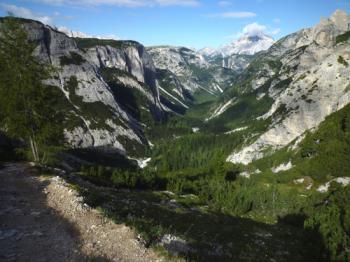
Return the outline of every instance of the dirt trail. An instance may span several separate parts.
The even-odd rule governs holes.
[[[123,225],[116,224],[102,216],[99,212],[84,205],[82,198],[59,177],[39,177],[35,175],[35,171],[27,165],[22,163],[10,163],[0,169],[0,261],[136,261],[163,261],[151,250],[147,249],[140,245],[131,229]]]

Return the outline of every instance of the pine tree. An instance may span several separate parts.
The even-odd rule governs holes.
[[[44,148],[61,142],[62,134],[62,127],[60,127],[61,115],[52,108],[53,100],[53,87],[48,87],[43,83],[49,78],[53,71],[49,65],[39,60],[33,55],[36,45],[28,40],[28,36],[22,25],[18,19],[11,17],[7,17],[0,21],[0,96],[1,128],[8,136],[22,139],[30,146],[33,159],[36,162],[44,162],[47,156]]]

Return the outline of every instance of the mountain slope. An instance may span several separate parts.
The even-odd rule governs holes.
[[[247,164],[269,152],[285,146],[308,130],[316,127],[324,120],[326,116],[340,109],[350,102],[349,83],[350,68],[348,65],[350,61],[349,45],[347,41],[336,41],[349,31],[350,16],[344,12],[337,10],[330,19],[325,19],[313,28],[302,30],[280,40],[264,53],[260,54],[251,62],[249,66],[237,79],[233,86],[227,90],[222,98],[223,104],[236,97],[236,102],[226,108],[221,114],[217,121],[221,121],[228,118],[230,113],[237,106],[244,96],[248,96],[259,104],[263,101],[272,100],[264,110],[253,114],[252,122],[264,122],[265,128],[258,133],[254,133],[240,150],[236,150],[226,159],[231,162]],[[257,104],[253,104],[243,109],[247,112],[253,112]]]
[[[146,49],[152,57],[158,72],[159,82],[163,89],[163,93],[168,93],[169,96],[176,97],[180,102],[189,106],[193,102],[195,97],[204,97],[204,99],[213,99],[223,92],[229,82],[235,77],[235,73],[233,70],[222,68],[223,66],[210,63],[201,55],[190,49],[183,47],[159,46],[161,47],[150,47]]]
[[[20,19],[28,34],[29,40],[37,44],[35,55],[57,68],[51,80],[46,83],[56,90],[58,104],[56,109],[63,111],[66,116],[64,124],[66,140],[72,148],[90,148],[99,149],[106,152],[116,152],[126,155],[142,155],[143,149],[149,145],[145,133],[155,121],[159,121],[165,118],[167,114],[176,112],[176,108],[164,97],[160,95],[156,77],[156,71],[151,58],[143,46],[137,42],[94,39],[71,38],[56,30],[39,22],[24,19]]]

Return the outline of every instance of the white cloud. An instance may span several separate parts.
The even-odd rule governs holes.
[[[92,6],[107,5],[111,5],[125,7],[141,7],[164,6],[177,6],[192,7],[200,5],[199,0],[36,0],[36,1],[48,4],[57,5],[70,5],[85,6],[87,5]]]
[[[242,31],[243,34],[246,35],[255,35],[259,34],[264,33],[267,31],[267,27],[264,25],[259,24],[255,22],[256,23],[249,24],[244,27]]]
[[[157,0],[153,1],[160,5],[163,6],[177,5],[180,6],[198,6],[200,4],[199,1],[195,0]]]
[[[52,25],[53,25],[56,20],[65,20],[74,18],[72,16],[62,15],[58,12],[53,12],[53,14],[51,15],[46,15],[41,13],[33,12],[32,10],[22,7],[14,5],[8,4],[4,4],[0,3],[0,8],[16,17],[18,17],[35,20],[39,21],[45,24]]]
[[[275,28],[277,29],[274,29],[268,32],[271,33],[269,34],[275,35],[279,34],[281,31],[281,29],[279,28]]]
[[[232,35],[227,36],[226,38],[233,39],[237,39],[245,35],[249,36],[264,35],[276,35],[280,33],[281,29],[279,28],[272,29],[269,27],[265,25],[260,24],[256,22],[255,22],[245,26],[241,31],[236,33]]]
[[[4,4],[0,4],[1,8],[5,10],[7,12],[12,14],[17,17],[19,17],[36,20],[40,21],[45,24],[52,24],[53,22],[53,17],[36,13],[35,13],[30,10],[26,8],[15,6],[17,5]]]
[[[252,23],[245,26],[240,34],[253,36],[256,35],[263,34],[272,35],[276,35],[280,33],[281,29],[279,28],[275,28],[273,29],[265,25],[261,25],[261,24],[254,22],[256,23]]]
[[[251,12],[223,12],[225,13],[220,13],[207,15],[210,17],[227,18],[248,18],[258,16],[255,13]]]
[[[232,2],[228,1],[219,1],[218,4],[220,7],[224,7],[232,5]]]

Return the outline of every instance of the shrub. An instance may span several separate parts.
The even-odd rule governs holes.
[[[75,52],[70,52],[70,56],[61,56],[60,59],[60,65],[62,66],[74,64],[75,65],[79,65],[83,64],[86,61],[82,56]]]
[[[337,36],[336,39],[336,44],[342,43],[343,42],[348,41],[349,38],[350,40],[350,31],[349,31],[345,33]]]
[[[350,256],[347,250],[350,244],[350,188],[346,187],[332,192],[326,200],[321,204],[309,211],[309,217],[305,222],[305,228],[319,231],[322,236],[327,249],[328,249],[333,260],[344,261],[349,261]]]
[[[347,61],[341,56],[339,56],[337,61],[341,64],[345,66],[346,67],[349,65]]]

